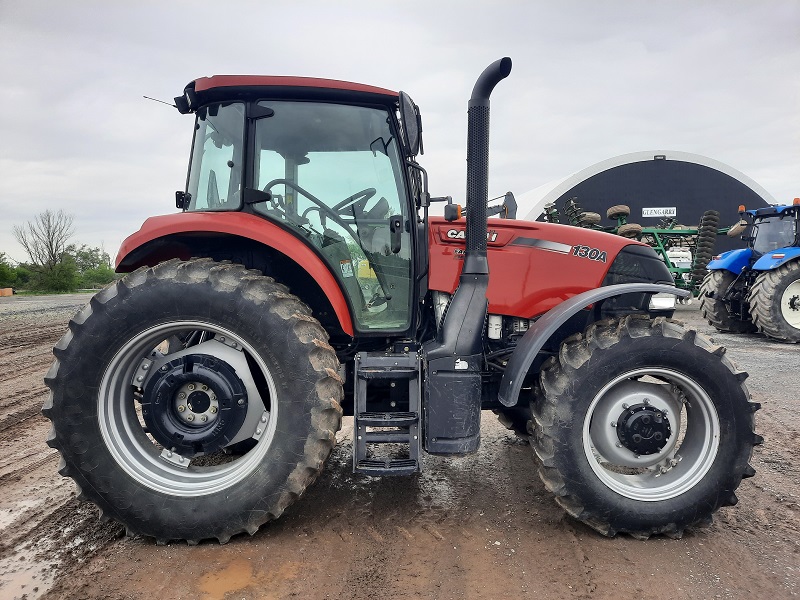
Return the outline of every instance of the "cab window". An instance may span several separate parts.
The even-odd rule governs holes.
[[[271,201],[254,205],[254,210],[293,229],[317,247],[345,288],[354,310],[358,330],[406,330],[410,324],[411,304],[411,246],[409,218],[397,141],[390,126],[389,113],[382,109],[325,103],[265,101],[259,104],[272,110],[271,116],[257,120],[255,129],[254,187],[271,193]]]

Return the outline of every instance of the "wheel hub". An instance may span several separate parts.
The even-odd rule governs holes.
[[[203,354],[188,354],[162,365],[147,382],[143,390],[142,405],[142,415],[150,434],[165,448],[186,457],[200,453],[211,453],[229,444],[239,431],[247,414],[247,391],[232,366],[216,357]]]
[[[616,428],[617,435],[622,445],[638,455],[646,456],[660,452],[666,445],[672,433],[669,421],[664,413],[655,407],[645,404],[640,404],[627,408],[619,417]]]

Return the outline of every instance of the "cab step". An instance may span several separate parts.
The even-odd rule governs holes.
[[[353,472],[371,476],[400,475],[409,475],[420,471],[420,439],[421,357],[415,353],[359,353],[355,358],[353,462]],[[368,386],[380,381],[388,382],[391,387],[403,386],[399,392],[407,400],[402,411],[380,411],[370,410],[367,391]],[[378,447],[390,454],[384,455],[377,452]]]

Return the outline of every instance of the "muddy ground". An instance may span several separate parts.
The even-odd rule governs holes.
[[[53,298],[0,298],[0,598],[73,598],[142,599],[175,598],[341,598],[648,598],[676,600],[706,598],[791,598],[800,592],[800,347],[775,343],[756,335],[713,335],[751,376],[747,382],[754,400],[764,405],[757,415],[758,431],[767,441],[754,452],[755,477],[744,481],[738,492],[740,505],[720,510],[711,528],[690,532],[679,540],[659,537],[643,542],[625,536],[608,540],[565,516],[536,477],[530,448],[499,425],[492,413],[484,413],[482,447],[477,455],[455,459],[426,457],[424,474],[411,478],[369,479],[350,474],[351,419],[345,421],[339,445],[320,479],[282,518],[251,536],[237,536],[227,545],[212,544],[156,546],[151,539],[125,538],[119,525],[100,522],[93,506],[77,502],[73,483],[57,475],[58,455],[44,444],[50,425],[39,413],[47,391],[41,379],[52,361],[51,347],[64,332],[68,318],[89,299],[78,295]],[[680,308],[676,316],[710,335],[712,330],[700,320],[696,305]]]

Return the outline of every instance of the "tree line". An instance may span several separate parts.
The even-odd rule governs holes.
[[[73,217],[61,210],[54,212],[47,209],[23,225],[13,227],[13,235],[28,255],[29,261],[13,265],[4,252],[0,252],[0,287],[43,292],[69,292],[81,289],[97,289],[113,281],[116,275],[111,265],[110,255],[101,248],[71,242],[74,232]]]

